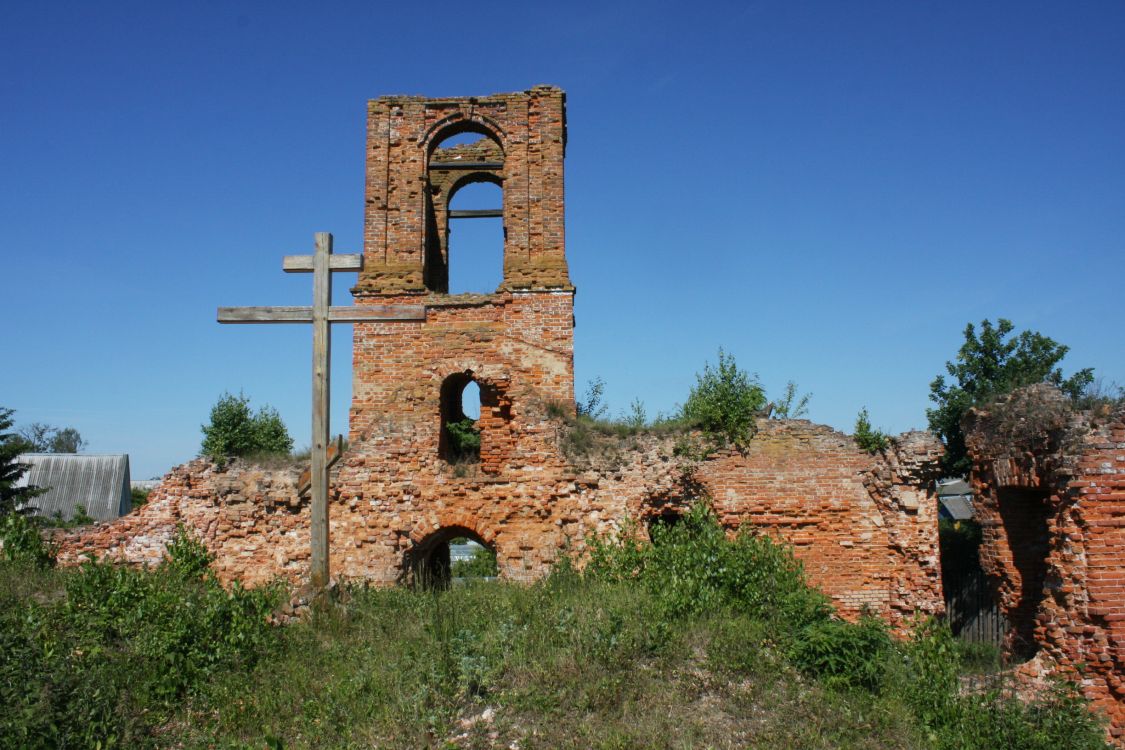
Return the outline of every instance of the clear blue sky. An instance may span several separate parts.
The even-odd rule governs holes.
[[[0,404],[17,410],[16,420],[78,427],[93,451],[130,453],[135,477],[153,476],[195,455],[211,404],[227,389],[278,407],[299,444],[308,444],[310,332],[303,327],[221,327],[213,321],[217,305],[308,304],[310,278],[280,271],[281,255],[311,250],[314,231],[333,231],[338,252],[360,251],[366,100],[387,94],[480,95],[555,83],[568,91],[567,242],[577,297],[576,364],[578,387],[600,375],[615,413],[640,397],[651,414],[681,403],[702,366],[724,346],[775,395],[789,378],[813,394],[810,417],[848,432],[865,404],[876,425],[895,431],[924,426],[929,383],[956,352],[965,322],[1004,316],[1071,346],[1064,370],[1092,366],[1108,380],[1125,383],[1125,2],[792,2],[527,3],[4,3],[0,10],[0,234],[4,304]],[[345,429],[350,393],[350,328],[334,333],[333,428]],[[348,304],[352,278],[336,280],[337,304]]]

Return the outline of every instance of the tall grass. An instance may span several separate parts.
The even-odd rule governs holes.
[[[751,535],[729,541],[706,512],[698,509],[683,523],[655,532],[656,544],[640,543],[628,535],[596,542],[590,564],[582,571],[567,563],[535,585],[476,582],[442,591],[349,587],[337,603],[285,628],[266,625],[269,592],[223,591],[206,571],[206,555],[187,537],[174,545],[170,562],[151,572],[92,565],[78,571],[59,571],[12,561],[0,567],[0,747],[541,748],[1018,748],[1064,750],[1106,747],[1083,702],[1063,688],[1030,705],[1014,699],[1001,681],[969,695],[959,691],[963,652],[944,626],[927,622],[907,642],[896,641],[873,619],[854,625],[833,618],[822,596],[806,587],[800,568],[786,549]]]

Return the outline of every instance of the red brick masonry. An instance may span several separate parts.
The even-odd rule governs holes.
[[[1017,392],[988,410],[970,412],[965,423],[969,449],[974,462],[973,479],[978,514],[983,526],[982,564],[995,582],[1001,607],[1012,624],[1008,647],[1013,654],[1032,658],[1023,671],[1029,675],[1058,674],[1077,681],[1085,695],[1110,718],[1112,735],[1120,746],[1125,744],[1125,441],[1125,409],[1079,412],[1072,409],[1064,396],[1048,386],[1034,386]]]
[[[632,519],[643,532],[652,518],[682,511],[696,498],[709,496],[718,516],[729,529],[749,528],[790,543],[813,583],[832,597],[841,613],[853,619],[866,610],[901,627],[916,613],[937,614],[943,608],[937,554],[935,499],[929,489],[941,449],[930,435],[912,432],[896,440],[886,456],[873,457],[857,449],[849,437],[806,421],[764,421],[745,455],[729,451],[698,463],[674,456],[675,437],[641,435],[597,466],[571,467],[558,445],[567,430],[564,423],[541,416],[532,433],[544,436],[536,463],[512,467],[508,476],[491,476],[478,466],[457,477],[451,467],[412,455],[401,433],[385,432],[350,449],[334,477],[331,508],[331,563],[334,576],[391,584],[409,575],[410,556],[426,552],[434,540],[465,532],[496,548],[501,578],[527,581],[543,575],[565,550],[580,556],[586,538],[615,531]],[[61,560],[72,564],[88,553],[134,563],[158,563],[178,523],[196,531],[216,557],[215,566],[222,580],[258,584],[280,576],[298,583],[308,574],[308,502],[296,497],[298,466],[269,469],[237,462],[225,468],[199,458],[170,472],[141,509],[116,521],[62,534]]]

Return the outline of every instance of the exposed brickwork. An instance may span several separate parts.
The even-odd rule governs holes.
[[[913,433],[899,439],[887,456],[872,457],[857,449],[847,436],[804,421],[765,421],[746,454],[726,451],[698,464],[674,456],[675,437],[639,436],[603,464],[576,469],[567,462],[558,444],[566,425],[545,418],[538,431],[543,451],[528,467],[507,465],[504,477],[489,476],[481,465],[462,478],[430,456],[417,456],[409,433],[389,429],[351,449],[333,476],[331,563],[335,575],[390,584],[409,574],[410,556],[429,551],[436,534],[468,532],[496,549],[501,576],[526,581],[543,575],[564,550],[581,555],[585,538],[618,531],[629,518],[643,531],[654,517],[683,512],[698,497],[711,497],[716,514],[731,531],[746,527],[791,544],[813,583],[832,597],[842,615],[854,618],[866,610],[900,626],[915,613],[939,613],[942,601],[936,553],[935,498],[924,488],[941,454],[932,437]],[[258,583],[280,575],[299,583],[307,571],[308,506],[295,492],[299,466],[270,470],[237,462],[223,470],[200,458],[171,472],[141,510],[116,522],[62,534],[64,562],[75,562],[87,551],[141,564],[158,561],[178,522],[196,530],[216,556],[220,577]]]
[[[555,87],[539,86],[525,92],[478,97],[435,99],[407,96],[386,97],[369,102],[368,119],[365,239],[365,269],[355,290],[357,298],[375,295],[448,291],[444,213],[455,187],[473,181],[492,181],[502,185],[505,237],[503,290],[571,288],[565,256],[563,192],[563,159],[566,141],[565,94]],[[469,153],[435,153],[437,146],[450,136],[465,132],[481,133],[496,146],[471,152],[473,156],[501,157],[503,167],[460,170],[455,179],[448,170],[430,169],[431,162],[449,161]]]
[[[1100,414],[1074,412],[1061,394],[1046,385],[1021,390],[991,409],[971,412],[965,422],[969,449],[974,462],[973,481],[983,532],[981,563],[996,585],[1001,607],[1012,624],[1008,646],[1012,654],[1036,657],[1025,672],[1051,672],[1076,679],[1085,694],[1111,719],[1111,731],[1117,743],[1125,747],[1125,410]]]

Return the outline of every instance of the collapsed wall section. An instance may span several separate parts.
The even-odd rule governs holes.
[[[1029,660],[1020,671],[1026,678],[1055,674],[1077,681],[1083,693],[1110,719],[1110,731],[1118,744],[1125,744],[1125,409],[1102,409],[1100,413],[1075,411],[1066,397],[1048,385],[1023,388],[987,409],[973,410],[965,418],[966,441],[973,464],[972,478],[982,530],[981,563],[995,587],[1000,608],[1011,624],[1006,649],[1011,656]]]
[[[332,475],[330,559],[334,576],[387,584],[410,579],[412,556],[429,552],[432,542],[456,530],[495,548],[501,578],[529,581],[546,574],[561,554],[581,555],[589,537],[617,532],[631,523],[643,532],[654,519],[680,515],[696,500],[708,500],[729,532],[764,533],[792,546],[813,584],[831,597],[841,615],[853,619],[870,612],[901,628],[915,613],[938,614],[942,607],[934,498],[928,489],[941,452],[932,436],[911,433],[896,440],[886,455],[872,457],[856,448],[850,437],[805,421],[763,421],[747,452],[725,451],[698,462],[677,455],[675,436],[642,434],[627,439],[608,457],[577,466],[561,449],[568,424],[540,412],[527,422],[539,430],[539,454],[523,446],[501,476],[489,475],[481,465],[460,472],[435,458],[414,460],[409,431],[381,430],[354,443]],[[115,522],[61,535],[63,562],[77,562],[85,552],[135,563],[156,563],[179,523],[195,531],[213,554],[221,580],[260,583],[280,576],[299,584],[308,568],[308,504],[296,493],[298,466],[269,470],[236,462],[225,469],[199,458],[171,472],[141,509]]]

